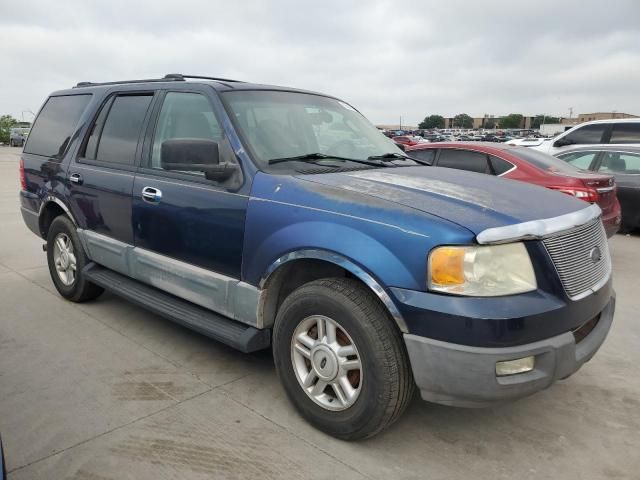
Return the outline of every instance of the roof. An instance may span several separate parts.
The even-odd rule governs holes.
[[[557,153],[562,154],[580,151],[612,151],[621,152],[640,153],[640,147],[636,144],[594,144],[590,145],[583,145],[568,147]]]
[[[194,75],[180,74],[168,74],[163,77],[152,79],[146,79],[124,80],[104,82],[80,82],[70,89],[66,89],[54,92],[54,95],[75,94],[89,93],[122,86],[133,87],[142,87],[150,85],[161,88],[167,88],[178,83],[184,82],[210,85],[213,88],[218,91],[265,90],[271,90],[284,91],[317,95],[333,98],[333,96],[317,92],[289,87],[246,82],[238,80],[224,78]]]

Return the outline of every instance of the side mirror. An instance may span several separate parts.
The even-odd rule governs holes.
[[[555,141],[553,145],[555,147],[561,147],[570,145],[574,143],[574,142],[570,140],[565,137],[564,137]]]
[[[161,146],[161,167],[166,170],[185,171],[193,171],[204,172],[207,179],[224,179],[229,177],[235,169],[235,165],[227,164],[220,164],[218,143],[214,141],[205,139],[179,138],[164,141]]]

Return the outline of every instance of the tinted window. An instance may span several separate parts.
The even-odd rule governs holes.
[[[582,151],[580,152],[575,152],[561,155],[557,156],[562,160],[580,169],[589,170],[594,158],[598,153],[594,151]]]
[[[614,124],[612,129],[611,138],[609,143],[616,144],[621,144],[640,143],[640,122],[638,123],[628,123]]]
[[[640,154],[620,152],[605,152],[603,156],[599,170],[610,173],[640,174]]]
[[[154,135],[151,164],[151,168],[162,168],[160,155],[162,143],[166,140],[184,138],[204,139],[218,141],[223,138],[223,132],[206,97],[200,94],[190,93],[169,92],[166,96],[160,113]],[[203,174],[205,172],[188,172]]]
[[[438,166],[443,167],[453,168],[481,173],[485,173],[487,170],[487,163],[486,154],[482,153],[462,150],[448,149],[442,149],[438,161]]]
[[[557,158],[552,156],[527,147],[515,147],[509,151],[526,162],[543,170],[551,172],[558,172],[572,174],[580,171],[578,168]]]
[[[493,171],[496,175],[500,175],[505,173],[515,167],[513,164],[497,157],[491,155],[490,160]]]
[[[602,139],[603,134],[607,126],[603,124],[594,124],[592,125],[588,125],[581,127],[575,127],[565,138],[573,144],[600,144]]]
[[[152,95],[119,96],[114,99],[109,109],[97,146],[96,160],[114,163],[133,165],[135,161],[135,155],[142,127],[146,113],[152,99]]]
[[[413,158],[428,162],[432,165],[434,160],[436,149],[425,149],[423,150],[418,150],[407,152],[407,155]]]
[[[24,150],[28,153],[60,158],[64,153],[81,115],[84,111],[92,95],[69,95],[49,98],[36,119]]]
[[[113,99],[112,98],[103,106],[96,120],[91,128],[89,137],[85,147],[84,148],[84,152],[80,155],[90,159],[95,159],[97,151],[98,143],[106,117],[110,109]]]

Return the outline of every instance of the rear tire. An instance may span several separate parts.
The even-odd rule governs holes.
[[[297,289],[285,299],[277,314],[273,335],[273,353],[278,375],[290,400],[305,419],[317,428],[333,436],[346,440],[362,439],[375,435],[398,419],[413,397],[414,383],[407,354],[400,332],[384,307],[369,289],[356,280],[344,278],[316,280]]]
[[[61,215],[54,219],[50,226],[47,237],[47,258],[50,274],[53,282],[60,295],[73,302],[83,302],[97,298],[104,290],[100,287],[87,281],[84,276],[83,269],[90,261],[85,253],[76,231],[75,226],[68,217]]]

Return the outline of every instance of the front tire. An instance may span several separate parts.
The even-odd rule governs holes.
[[[277,373],[290,400],[305,419],[319,429],[333,436],[347,440],[361,439],[373,436],[394,422],[404,411],[413,395],[414,385],[408,358],[401,335],[385,308],[369,289],[356,280],[344,278],[334,278],[314,281],[299,288],[287,297],[278,311],[273,334],[273,350]]]
[[[102,288],[89,282],[84,278],[83,269],[89,262],[78,236],[74,225],[68,217],[61,215],[54,219],[50,226],[47,237],[47,258],[50,274],[53,282],[60,295],[73,302],[83,302],[96,298],[103,292]]]

